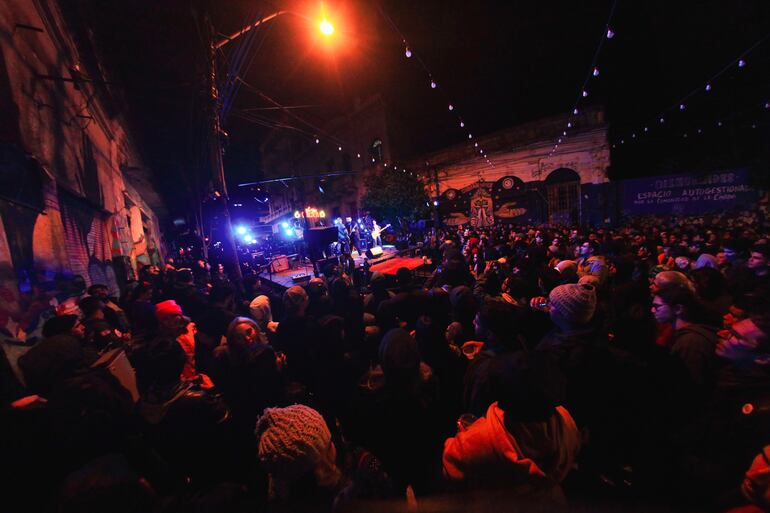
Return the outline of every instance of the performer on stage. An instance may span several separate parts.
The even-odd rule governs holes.
[[[380,227],[375,220],[373,220],[373,227],[371,233],[372,238],[375,246],[382,246],[382,240],[381,236],[382,232],[392,225],[388,224],[384,227]]]

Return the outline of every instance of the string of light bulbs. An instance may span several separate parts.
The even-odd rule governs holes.
[[[457,103],[451,100],[442,87],[440,87],[434,75],[420,56],[409,42],[404,34],[398,27],[392,19],[383,9],[382,5],[378,5],[378,10],[385,20],[386,20],[402,42],[404,50],[404,54],[407,59],[412,59],[418,63],[426,75],[426,82],[431,90],[435,91],[443,97],[443,103],[454,116],[457,124],[464,132],[467,136],[469,147],[480,158],[484,160],[488,166],[494,168],[495,164],[484,149],[480,147],[479,143],[474,137],[464,118],[457,107]]]
[[[616,140],[612,145],[613,148],[638,139],[652,131],[654,126],[664,126],[673,113],[686,111],[689,101],[698,94],[706,94],[712,92],[718,79],[730,71],[744,71],[748,64],[748,56],[770,38],[770,32],[756,41],[709,78],[703,83],[690,91],[668,107],[653,117],[640,127],[624,136],[618,136]],[[770,104],[767,100],[762,103],[765,109],[770,109]],[[721,127],[721,121],[717,121],[717,126]]]
[[[611,6],[608,17],[603,29],[586,76],[581,86],[566,124],[560,135],[555,138],[555,142],[549,153],[549,157],[554,157],[563,141],[567,138],[568,134],[576,125],[576,117],[579,113],[581,104],[589,95],[589,83],[600,76],[600,71],[598,64],[600,55],[605,43],[615,37],[615,32],[613,29],[613,19],[617,6],[618,0],[615,0]]]
[[[712,129],[719,130],[726,127],[733,121],[739,118],[750,110],[770,111],[770,100],[765,100],[754,104],[751,109],[747,109],[740,112],[729,117],[721,117],[707,124],[699,123],[692,129],[676,133],[672,136],[688,139],[692,136],[700,136]],[[612,143],[612,149],[617,148],[622,145],[643,139],[634,132],[630,139],[619,139],[618,142]],[[758,120],[754,119],[750,123],[746,123],[746,127],[753,129],[758,128],[759,124]],[[643,130],[642,133],[646,134],[650,132],[649,127],[645,126],[649,130]]]

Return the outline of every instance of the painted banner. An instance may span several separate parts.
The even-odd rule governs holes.
[[[755,209],[759,197],[757,191],[749,184],[749,174],[746,169],[700,175],[690,174],[672,175],[650,178],[626,180],[622,181],[622,207],[625,214],[698,214],[721,210],[728,210],[738,208]]]

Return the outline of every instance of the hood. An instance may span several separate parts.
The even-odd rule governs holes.
[[[559,406],[546,422],[512,422],[506,427],[504,412],[495,401],[488,409],[485,417],[478,420],[467,429],[445,442],[443,461],[445,475],[454,480],[493,481],[502,480],[520,485],[533,485],[562,481],[575,461],[579,448],[579,433],[574,421],[565,408]]]

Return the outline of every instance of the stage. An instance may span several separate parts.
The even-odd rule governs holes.
[[[313,265],[307,260],[302,264],[294,260],[290,269],[272,273],[265,271],[259,275],[262,280],[268,281],[280,288],[285,289],[295,285],[304,285],[313,277]],[[412,270],[423,264],[422,258],[402,257],[393,245],[382,245],[383,252],[379,257],[368,259],[372,272],[378,271],[387,274],[394,275],[399,268],[406,267]],[[364,255],[358,255],[354,259],[357,268],[361,268],[367,259]]]

